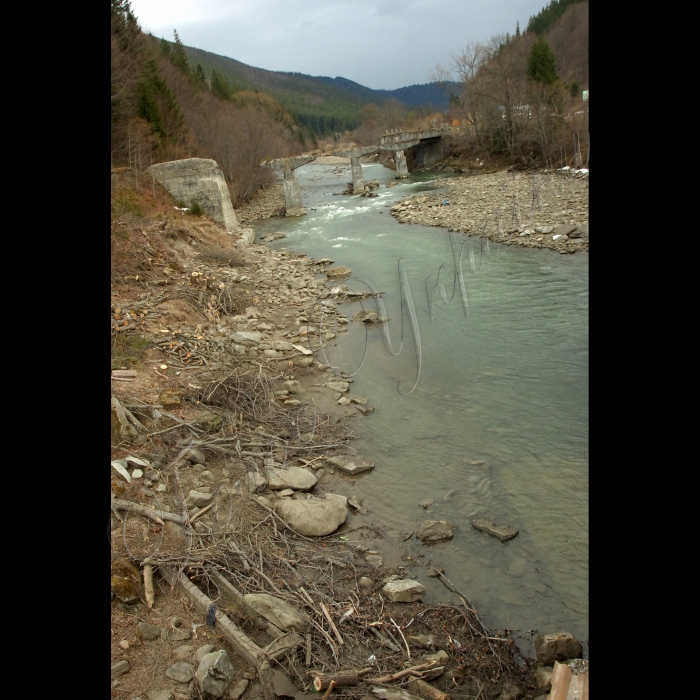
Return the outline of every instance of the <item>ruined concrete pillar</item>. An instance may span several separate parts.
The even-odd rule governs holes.
[[[403,149],[396,151],[394,156],[396,167],[396,173],[395,178],[397,179],[408,178],[408,171],[406,157],[405,157]]]
[[[205,214],[211,217],[228,231],[240,231],[240,225],[234,211],[224,176],[217,163],[211,159],[192,158],[155,164],[149,167],[146,171],[159,181],[174,198],[183,200],[190,207],[194,201],[199,203]]]
[[[362,172],[362,168],[359,161],[359,156],[351,156],[351,164],[353,187],[353,192],[356,194],[361,194],[364,190],[364,181]]]
[[[300,216],[306,214],[306,210],[303,206],[301,190],[299,182],[295,176],[294,170],[289,169],[285,169],[283,183],[285,199],[286,217],[295,216]]]

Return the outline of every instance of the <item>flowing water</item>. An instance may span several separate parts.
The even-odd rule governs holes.
[[[522,631],[515,635],[522,650],[532,654],[529,630],[572,632],[584,645],[584,656],[588,656],[588,252],[565,256],[551,251],[503,246],[482,258],[478,275],[470,272],[468,245],[475,247],[475,270],[479,264],[479,240],[455,233],[457,262],[463,240],[468,242],[461,258],[469,312],[466,316],[457,281],[455,290],[453,249],[447,229],[398,224],[388,211],[398,199],[426,190],[430,175],[414,175],[389,190],[383,185],[394,180],[394,172],[379,165],[363,165],[364,180],[378,179],[381,184],[377,199],[337,195],[351,178],[349,166],[307,165],[297,170],[308,215],[302,218],[270,219],[255,225],[259,235],[282,230],[287,237],[272,244],[317,258],[328,257],[353,269],[352,288],[366,290],[365,281],[384,293],[391,348],[399,349],[403,319],[403,348],[398,357],[387,353],[378,328],[352,322],[331,357],[350,372],[360,365],[367,336],[366,358],[351,388],[352,394],[368,397],[376,411],[369,417],[356,416],[352,428],[363,438],[352,446],[377,462],[373,472],[347,480],[347,491],[365,499],[370,511],[363,519],[387,533],[379,546],[387,566],[403,565],[427,587],[426,601],[457,600],[435,579],[425,577],[425,569],[411,563],[432,561],[475,604],[490,627]],[[446,520],[456,526],[452,541],[430,547],[403,538],[427,519]],[[401,311],[398,264],[400,258],[413,302],[420,341],[420,377],[412,394],[417,372],[417,344],[406,312]],[[519,528],[519,536],[505,544],[473,528],[470,522],[479,516]],[[439,272],[449,305],[433,292]],[[341,305],[348,318],[361,305]],[[425,510],[419,502],[426,499],[434,501]]]

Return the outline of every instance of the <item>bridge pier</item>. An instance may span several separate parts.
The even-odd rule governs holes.
[[[301,216],[306,214],[302,198],[300,185],[294,174],[295,169],[315,159],[318,154],[313,154],[273,160],[261,162],[260,166],[283,172],[283,184],[285,199],[285,216]]]
[[[353,188],[353,193],[358,194],[362,193],[364,189],[364,181],[362,172],[362,168],[359,161],[359,156],[351,156],[351,165]]]
[[[396,168],[396,173],[395,178],[398,179],[408,178],[408,170],[406,158],[404,154],[404,149],[399,150],[395,151],[394,157]]]
[[[291,169],[283,171],[284,175],[283,185],[285,198],[285,216],[299,216],[307,214],[303,204],[300,185],[294,174],[294,170]]]

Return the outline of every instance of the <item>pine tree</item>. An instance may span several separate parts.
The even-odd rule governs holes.
[[[198,80],[201,84],[206,85],[206,77],[202,67],[201,64],[197,64],[196,71],[196,76]]]
[[[519,21],[516,21],[516,30],[515,37],[518,38],[519,38],[521,34],[519,25]]]
[[[211,81],[211,92],[222,100],[229,100],[233,97],[233,92],[231,87],[224,77],[219,74],[216,70],[212,70]]]
[[[544,37],[540,37],[533,45],[529,55],[528,61],[527,74],[528,78],[534,81],[549,85],[557,81],[556,63],[556,59],[552,50]]]
[[[172,49],[171,60],[174,66],[184,74],[190,74],[190,69],[188,60],[182,43],[176,30],[174,30],[175,44]]]

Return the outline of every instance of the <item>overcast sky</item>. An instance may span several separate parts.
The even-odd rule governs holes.
[[[172,40],[176,28],[183,44],[229,57],[255,67],[279,71],[294,71],[316,76],[344,77],[374,89],[392,89],[429,81],[436,64],[448,65],[450,53],[457,53],[470,41],[486,41],[494,34],[514,33],[518,19],[523,32],[529,18],[548,4],[546,0],[131,0],[132,9],[144,31]]]

